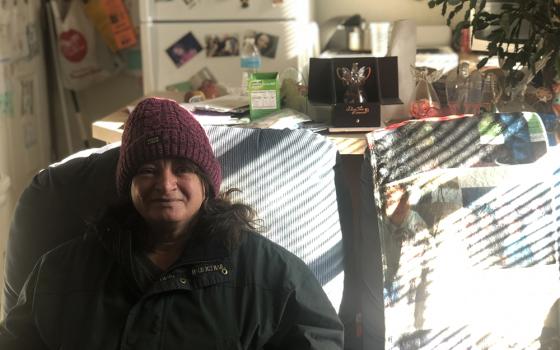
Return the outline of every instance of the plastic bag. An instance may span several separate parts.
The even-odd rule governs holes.
[[[73,90],[81,90],[110,77],[120,71],[123,66],[123,62],[118,55],[111,52],[95,31],[93,26],[85,14],[82,2],[77,0],[72,0],[67,15],[62,19],[56,2],[50,2],[52,9],[56,33],[58,59],[60,63],[60,72],[64,87]]]
[[[111,49],[114,52],[118,50],[135,46],[137,41],[136,34],[127,10],[122,0],[87,0],[85,6],[85,11],[97,30],[102,36],[105,42]]]

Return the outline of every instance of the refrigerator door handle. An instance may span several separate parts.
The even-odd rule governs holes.
[[[139,18],[141,23],[146,22],[152,22],[153,20],[152,14],[154,13],[153,6],[153,0],[139,0]]]
[[[141,23],[140,27],[141,35],[141,49],[143,76],[143,89],[144,93],[149,93],[154,92],[156,85],[157,87],[155,73],[157,65],[156,63],[158,50],[153,48],[158,47],[158,42],[154,40],[154,24],[149,22],[145,23]]]

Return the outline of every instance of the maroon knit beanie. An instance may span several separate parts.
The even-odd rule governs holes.
[[[198,166],[208,177],[213,195],[217,196],[219,192],[222,178],[220,165],[213,152],[205,131],[191,113],[172,100],[157,98],[147,98],[140,102],[134,109],[124,125],[124,129],[116,173],[116,182],[118,194],[125,197],[129,196],[132,179],[141,165],[149,161],[166,158],[187,158]]]

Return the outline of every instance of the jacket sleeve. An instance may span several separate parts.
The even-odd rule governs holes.
[[[42,341],[34,322],[33,311],[33,299],[35,288],[39,274],[40,262],[35,267],[27,279],[19,296],[17,304],[9,312],[4,320],[0,324],[0,349],[13,350],[36,350],[47,349]]]
[[[287,296],[279,325],[275,334],[263,348],[269,350],[275,349],[322,350],[342,350],[344,337],[343,326],[332,305],[318,282],[310,272],[308,277]]]

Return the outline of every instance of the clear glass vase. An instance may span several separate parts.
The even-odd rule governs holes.
[[[536,110],[531,105],[526,102],[525,95],[528,85],[532,81],[536,74],[544,68],[551,57],[551,53],[548,53],[538,60],[534,65],[534,69],[531,70],[526,67],[516,70],[510,71],[509,74],[519,75],[517,84],[507,87],[504,92],[506,97],[498,106],[499,112],[517,112],[526,111],[535,112]]]
[[[483,79],[482,88],[480,108],[480,112],[484,112],[495,113],[499,111],[498,104],[501,98],[502,94],[502,88],[495,73],[490,72],[485,74]]]
[[[513,112],[520,112],[524,111],[535,112],[534,107],[527,103],[526,104],[525,95],[527,88],[527,82],[521,81],[516,86],[510,87],[506,89],[506,97],[500,101],[497,107],[500,112],[510,113]]]
[[[470,72],[470,64],[467,62],[463,62],[458,65],[457,69],[450,71],[446,79],[446,84],[445,84],[448,108],[451,114],[476,114],[479,112],[482,98],[482,77],[479,71],[477,70]]]

